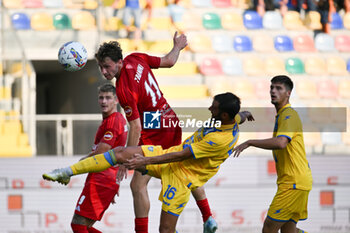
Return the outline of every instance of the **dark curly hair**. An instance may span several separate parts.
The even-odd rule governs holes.
[[[108,57],[115,62],[120,61],[118,60],[123,59],[122,50],[120,44],[116,41],[111,41],[109,42],[105,42],[100,46],[98,50],[95,54],[95,58],[99,61],[103,61],[106,57]]]
[[[240,98],[233,94],[234,93],[227,92],[225,93],[219,94],[215,96],[214,95],[214,100],[218,102],[219,102],[219,109],[221,112],[225,112],[228,113],[229,116],[232,120],[240,110],[240,106],[241,102],[240,103]]]

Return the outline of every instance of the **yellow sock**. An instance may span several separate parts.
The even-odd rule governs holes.
[[[80,161],[77,163],[69,167],[73,170],[73,175],[75,175],[92,172],[98,172],[103,171],[112,166],[116,164],[115,156],[114,155],[113,150],[111,150],[103,154],[98,154]]]

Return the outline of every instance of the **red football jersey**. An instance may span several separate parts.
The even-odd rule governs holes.
[[[98,144],[102,142],[109,144],[113,148],[120,146],[125,146],[127,138],[127,128],[126,121],[122,114],[117,111],[106,118],[104,118],[95,136],[95,141],[92,150],[95,151]],[[112,167],[104,171],[96,173],[89,173],[88,178],[87,176],[86,182],[93,183],[113,188],[116,184],[116,175],[119,167]]]
[[[162,145],[163,143],[158,140],[158,137],[161,132],[160,130],[148,129],[143,129],[143,113],[149,111],[151,112],[159,110],[163,117],[170,114],[173,119],[172,121],[178,121],[176,115],[172,110],[161,92],[157,82],[151,69],[154,68],[159,68],[160,64],[160,57],[156,57],[141,53],[132,53],[123,60],[123,65],[120,76],[116,82],[116,90],[120,105],[123,107],[128,121],[131,121],[140,118],[142,129],[141,133],[140,144],[144,144],[141,142],[146,142],[157,145]],[[167,131],[176,130],[180,136],[180,140],[175,140],[181,143],[181,130],[177,126],[176,129],[166,129]],[[168,138],[165,140],[173,140],[172,138]],[[156,138],[157,140],[152,140]]]

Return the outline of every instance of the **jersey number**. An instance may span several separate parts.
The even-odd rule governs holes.
[[[163,196],[164,197],[165,197],[169,200],[173,199],[175,195],[175,192],[178,190],[174,187],[171,187],[171,185],[168,185],[168,187]]]
[[[157,104],[157,102],[161,97],[161,93],[159,88],[155,80],[149,72],[148,75],[148,83],[146,79],[145,83],[145,87],[147,95],[151,96],[152,101],[152,105],[154,108]],[[150,88],[153,87],[154,89]],[[154,90],[155,88],[155,92]]]

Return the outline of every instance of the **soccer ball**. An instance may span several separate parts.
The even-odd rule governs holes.
[[[59,49],[58,56],[59,63],[63,66],[66,71],[71,71],[69,72],[77,71],[83,68],[85,65],[87,61],[87,52],[84,46],[80,43],[75,41],[71,41],[66,43]]]

